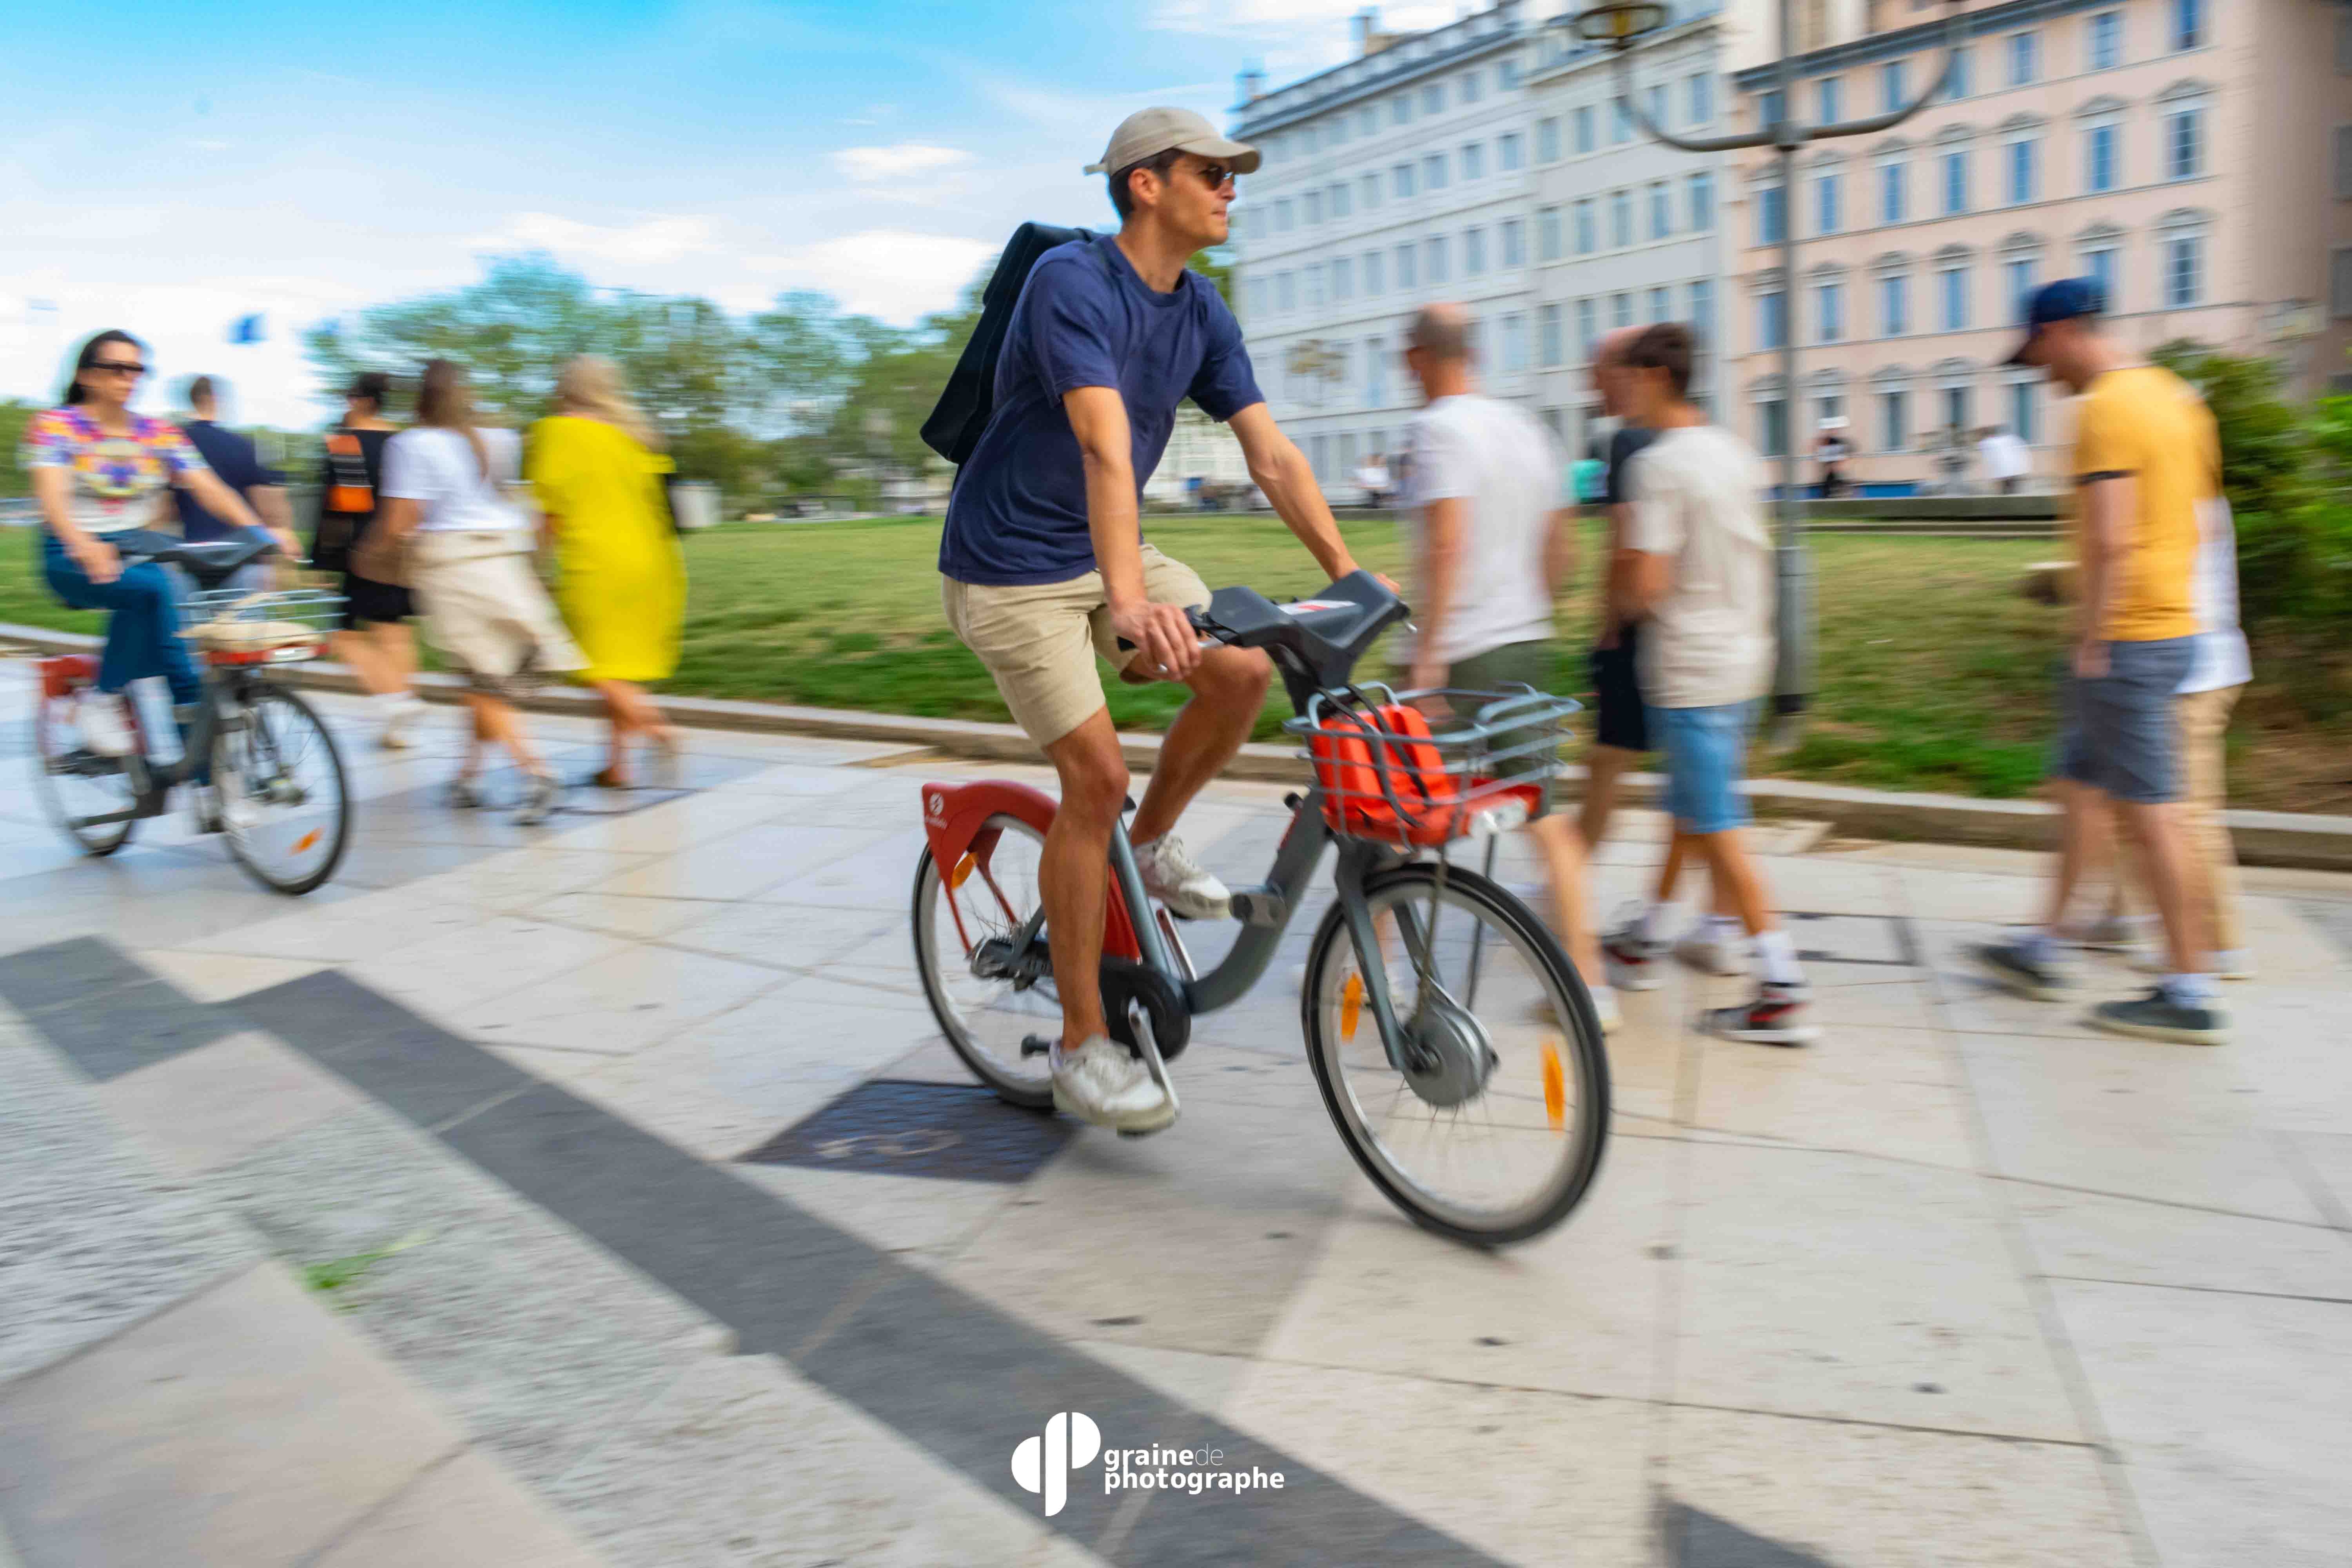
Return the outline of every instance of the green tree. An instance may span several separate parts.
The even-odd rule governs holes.
[[[0,496],[14,497],[31,493],[29,476],[22,466],[21,447],[26,426],[41,405],[35,403],[13,399],[0,399]]]

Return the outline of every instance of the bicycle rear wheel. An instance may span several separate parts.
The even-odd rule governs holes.
[[[37,790],[47,816],[83,854],[93,857],[110,856],[131,840],[135,822],[129,818],[93,825],[88,819],[128,812],[137,806],[137,795],[126,758],[95,754],[81,744],[78,724],[79,704],[91,694],[87,687],[58,696],[36,693],[31,750]]]
[[[296,897],[314,889],[331,878],[348,845],[351,806],[342,764],[329,731],[311,708],[294,692],[257,679],[246,686],[226,702],[227,725],[215,737],[212,778],[220,794],[223,827],[232,857],[253,879],[274,891]]]
[[[1060,1038],[1063,1016],[1045,947],[1038,876],[1044,837],[1024,821],[1001,813],[990,817],[966,854],[944,873],[928,847],[918,860],[913,894],[914,946],[925,994],[949,1045],[971,1071],[1007,1102],[1039,1110],[1053,1106],[1049,1058],[1043,1049]]]
[[[1369,877],[1365,898],[1388,945],[1382,963],[1405,1042],[1402,1069],[1388,1059],[1341,908],[1328,911],[1311,947],[1301,1007],[1310,1064],[1341,1137],[1374,1184],[1418,1224],[1459,1241],[1491,1246],[1523,1240],[1549,1229],[1575,1208],[1597,1173],[1608,1130],[1611,1086],[1601,1029],[1588,993],[1555,940],[1524,902],[1482,875],[1448,867],[1441,892],[1434,865],[1417,861]]]

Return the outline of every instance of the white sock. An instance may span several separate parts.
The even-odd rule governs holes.
[[[2014,945],[2019,952],[2032,962],[2039,963],[2048,963],[2053,956],[2057,940],[2048,928],[2035,927],[2023,931],[2015,941]]]
[[[2165,976],[2161,984],[2166,995],[2177,1004],[2193,1005],[2211,1000],[2215,990],[2212,976],[2200,973],[2183,973]]]
[[[1660,941],[1670,913],[1675,907],[1672,901],[1653,900],[1634,923],[1633,933],[1637,940],[1647,942]]]
[[[1772,984],[1802,984],[1803,974],[1798,961],[1792,941],[1785,930],[1775,928],[1758,934],[1753,939],[1765,980]]]
[[[1744,928],[1738,916],[1712,914],[1702,919],[1696,933],[1718,942],[1735,942],[1744,933]]]

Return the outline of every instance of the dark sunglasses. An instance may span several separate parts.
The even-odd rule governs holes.
[[[1236,179],[1235,172],[1219,163],[1207,163],[1201,168],[1200,174],[1210,189],[1213,191]]]
[[[107,361],[99,361],[89,363],[89,370],[104,373],[137,376],[144,375],[149,369],[145,364],[134,362]]]

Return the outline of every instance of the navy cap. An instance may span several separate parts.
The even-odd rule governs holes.
[[[2103,314],[2106,308],[2105,291],[2096,278],[2082,277],[2056,279],[2036,289],[2028,299],[2025,310],[2027,335],[2017,350],[2004,363],[2021,364],[2042,328],[2053,322]]]

